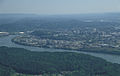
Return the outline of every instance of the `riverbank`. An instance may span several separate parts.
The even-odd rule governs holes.
[[[117,63],[120,64],[120,55],[110,54],[102,53],[88,52],[82,51],[68,50],[59,49],[47,48],[43,48],[30,46],[26,46],[17,44],[11,41],[14,37],[19,36],[17,35],[9,35],[11,36],[1,37],[0,40],[0,46],[14,47],[28,49],[26,50],[41,52],[74,52],[86,54],[97,57],[101,58],[113,63]]]
[[[120,66],[119,64],[111,63],[103,59],[96,57],[84,54],[69,52],[37,52],[24,49],[20,48],[1,47],[0,47],[0,63],[5,66],[7,67],[8,66],[12,68],[17,73],[25,75],[29,74],[32,75],[39,75],[44,76],[44,74],[47,74],[47,76],[55,76],[59,74],[61,74],[63,76],[96,76],[98,75],[103,76],[103,75],[106,76],[112,75],[119,76],[120,74]]]
[[[67,50],[78,51],[89,52],[100,53],[109,54],[120,55],[120,49],[112,48],[82,48],[78,49],[64,48],[54,47],[40,46],[28,44],[15,41],[13,37],[13,39],[11,41],[15,43],[16,44],[27,46],[37,47],[42,48],[46,48],[59,49]]]

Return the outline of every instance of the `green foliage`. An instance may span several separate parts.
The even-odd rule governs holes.
[[[11,69],[11,68],[0,65],[0,76],[11,76],[15,73],[14,70]]]
[[[19,73],[30,74],[39,74],[37,75],[43,74],[43,75],[47,74],[49,76],[57,74],[62,74],[64,76],[120,76],[120,65],[116,64],[113,64],[105,61],[105,60],[95,57],[83,54],[74,53],[70,52],[34,52],[23,49],[18,48],[14,48],[0,47],[0,63],[5,66],[8,66],[12,68],[17,72]]]

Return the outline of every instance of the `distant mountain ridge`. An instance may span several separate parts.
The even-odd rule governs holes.
[[[78,27],[82,25],[83,26],[89,26],[93,25],[94,27],[94,25],[99,26],[99,25],[103,26],[107,24],[108,24],[108,26],[112,24],[113,25],[120,25],[120,13],[104,13],[102,14],[81,14],[65,15],[46,15],[30,14],[0,14],[0,31],[25,31],[37,29],[41,28],[42,29],[57,29],[55,30],[60,29],[70,29],[74,27]]]

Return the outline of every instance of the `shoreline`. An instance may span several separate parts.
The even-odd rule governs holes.
[[[81,52],[101,53],[101,54],[120,55],[120,51],[112,51],[112,50],[107,50],[105,51],[105,49],[104,48],[81,48],[81,49],[70,49],[70,48],[54,48],[54,47],[53,48],[50,48],[50,47],[45,47],[45,46],[44,47],[34,46],[32,45],[23,44],[15,41],[13,39],[11,40],[14,43],[19,45],[24,45],[24,46],[38,47],[38,48],[46,48],[47,49],[48,48],[48,49],[61,49],[61,50],[72,50],[70,52],[79,52],[80,50]],[[113,50],[117,50],[117,49],[113,49]],[[99,49],[101,49],[100,51]],[[109,49],[110,49],[110,48]],[[69,52],[69,51],[68,52]]]

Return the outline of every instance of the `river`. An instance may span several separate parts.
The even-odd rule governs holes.
[[[43,48],[35,47],[20,45],[16,44],[11,41],[11,39],[15,37],[17,35],[9,35],[11,36],[0,37],[0,46],[4,46],[13,47],[23,48],[33,51],[37,51],[41,52],[45,51],[54,52],[73,52],[72,50],[68,50],[56,49]],[[118,55],[105,54],[101,53],[97,53],[85,52],[78,51],[74,51],[74,52],[81,53],[88,54],[93,56],[102,58],[108,61],[113,63],[117,63],[120,64],[120,56]]]

